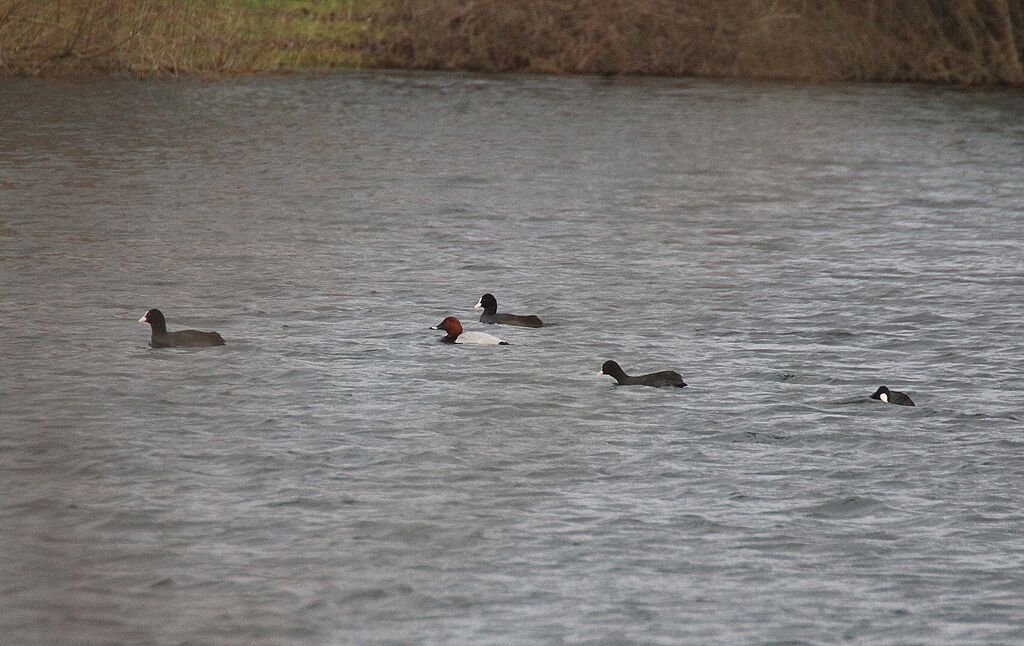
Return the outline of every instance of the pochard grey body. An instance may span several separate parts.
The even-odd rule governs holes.
[[[492,335],[486,333],[470,331],[464,333],[461,323],[457,318],[449,316],[442,320],[438,325],[431,328],[432,329],[442,330],[446,332],[446,336],[441,338],[439,342],[453,344],[472,344],[495,345],[509,345],[508,342],[502,340]]]

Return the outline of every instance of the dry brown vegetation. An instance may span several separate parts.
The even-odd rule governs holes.
[[[384,67],[558,73],[687,75],[812,80],[921,81],[984,85],[1024,85],[1024,0],[0,0],[0,76],[126,73],[134,75],[246,73],[352,67]]]
[[[374,20],[384,26],[371,46],[375,64],[396,67],[568,73],[686,75],[813,80],[922,81],[973,84],[1023,84],[1021,58],[1024,47],[1024,3],[1017,0],[693,0],[383,0]]]

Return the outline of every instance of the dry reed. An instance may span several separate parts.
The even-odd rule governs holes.
[[[1021,58],[1024,47],[1024,4],[1017,0],[693,0],[383,0],[373,18],[382,27],[369,47],[375,64],[392,67],[571,73],[686,75],[813,80],[910,81],[1021,85],[1024,81]]]
[[[811,80],[920,81],[983,85],[1024,85],[1024,0],[0,0],[0,76],[123,73],[135,75],[244,73],[360,66],[556,73],[687,75]]]

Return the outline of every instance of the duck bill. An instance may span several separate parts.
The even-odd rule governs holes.
[[[475,305],[474,305],[473,309],[483,309],[483,307],[482,302],[478,301],[479,302]]]
[[[146,318],[146,316],[144,316],[138,320],[138,323],[146,323],[148,322]]]

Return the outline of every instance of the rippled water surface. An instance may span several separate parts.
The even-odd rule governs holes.
[[[0,93],[0,628],[4,643],[928,643],[1024,642],[1024,213],[1024,96],[918,88],[381,74],[215,82],[3,82]],[[223,348],[152,350],[139,318],[150,306],[162,308],[172,328],[214,329],[228,340]],[[675,368],[691,386],[682,390],[617,387],[596,372],[607,358],[633,373]],[[535,330],[478,324],[472,306],[485,290],[496,294],[501,310],[538,315],[553,325]],[[428,328],[447,315],[512,342],[508,347],[447,346]],[[896,407],[865,399],[881,383],[912,394],[916,408]]]

